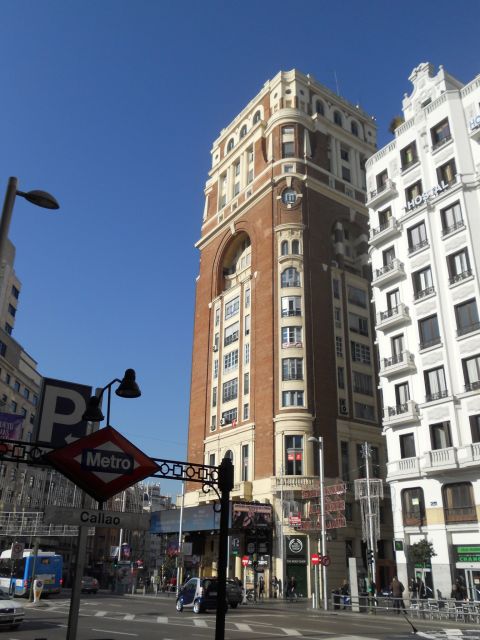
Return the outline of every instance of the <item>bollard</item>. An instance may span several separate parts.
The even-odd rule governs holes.
[[[34,583],[34,603],[38,603],[40,601],[42,590],[43,592],[43,581],[35,578]]]

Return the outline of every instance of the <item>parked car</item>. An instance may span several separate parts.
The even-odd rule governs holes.
[[[8,626],[12,629],[17,629],[22,621],[23,623],[25,611],[23,606],[17,602],[5,592],[0,591],[0,626]]]
[[[81,582],[81,593],[90,593],[97,594],[99,587],[99,583],[97,579],[89,576],[83,576]]]
[[[176,610],[180,612],[185,608],[192,608],[194,613],[198,614],[210,609],[216,609],[218,601],[218,582],[217,578],[200,578],[196,577],[187,581],[180,590],[179,594],[176,601]],[[226,605],[235,609],[242,600],[242,593],[240,587],[232,580],[227,580],[226,589]]]

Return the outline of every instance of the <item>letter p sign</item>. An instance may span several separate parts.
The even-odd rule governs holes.
[[[85,411],[88,400],[92,394],[92,387],[75,383],[45,378],[44,383],[38,425],[37,440],[50,443],[54,446],[64,446],[75,440],[87,435],[87,422],[81,419]]]

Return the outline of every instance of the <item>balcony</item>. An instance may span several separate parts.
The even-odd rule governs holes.
[[[435,295],[435,287],[433,286],[429,286],[424,289],[414,292],[414,297],[415,301],[420,301],[424,299],[432,296]]]
[[[466,507],[448,508],[444,508],[445,520],[446,524],[451,524],[469,522],[477,522],[477,517],[476,510],[475,506],[464,506]]]
[[[447,469],[458,468],[457,450],[456,447],[450,447],[448,448],[438,449],[427,452],[424,456],[424,461],[423,468],[425,472],[430,473]]]
[[[272,491],[280,492],[282,489],[286,491],[295,491],[318,490],[319,486],[319,480],[318,476],[291,476],[285,475],[272,478]]]
[[[429,247],[429,241],[425,239],[415,244],[408,247],[408,254],[411,255],[415,253],[416,253],[424,248]]]
[[[425,398],[425,402],[428,403],[437,401],[448,397],[449,394],[447,389],[443,389],[436,392],[428,394],[426,394]]]
[[[463,220],[458,220],[460,221],[457,221],[453,224],[442,228],[442,237],[444,237],[453,233],[458,230],[463,229],[465,228],[465,224]]]
[[[452,276],[449,279],[449,284],[452,285],[456,284],[462,281],[463,280],[470,278],[472,275],[472,271],[471,269],[467,269],[467,270]]]
[[[384,183],[377,187],[378,188],[369,192],[368,197],[367,206],[369,207],[376,208],[389,199],[397,195],[398,195],[395,184],[392,180],[388,179]]]
[[[397,259],[393,259],[392,261],[385,265],[380,269],[374,269],[373,286],[379,287],[390,283],[400,278],[405,276],[404,264]]]
[[[475,466],[480,465],[480,442],[472,443],[457,449],[457,455],[459,464],[462,468],[465,466]]]
[[[382,243],[399,234],[401,230],[400,226],[395,218],[391,217],[388,221],[381,225],[376,228],[370,230],[370,236],[369,241],[371,245],[376,246]]]
[[[385,408],[383,421],[384,427],[393,427],[398,425],[402,425],[419,421],[419,411],[417,403],[411,400],[395,406],[389,406]]]
[[[450,134],[446,135],[446,136],[434,141],[432,144],[432,152],[434,152],[441,148],[452,140],[452,136]]]
[[[416,456],[411,458],[406,458],[387,463],[387,480],[390,480],[405,477],[416,476],[420,476],[420,459]]]
[[[382,330],[382,331],[410,321],[410,317],[408,307],[402,303],[400,304],[392,308],[377,314],[376,330]]]
[[[469,392],[479,390],[480,388],[480,381],[476,380],[478,381],[473,381],[465,384],[465,392]]]
[[[400,374],[404,374],[415,370],[416,368],[413,354],[408,351],[404,351],[404,352],[382,360],[380,371],[380,375],[389,378]]]

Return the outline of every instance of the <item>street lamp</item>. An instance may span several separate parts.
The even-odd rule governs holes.
[[[310,436],[308,439],[309,442],[314,442],[318,444],[319,460],[319,483],[321,527],[321,538],[319,539],[320,547],[319,551],[322,558],[326,555],[326,538],[325,515],[324,492],[324,460],[323,437],[319,436],[319,437]],[[327,578],[326,569],[326,565],[322,562],[321,576],[322,578],[321,583],[324,609],[328,610]]]
[[[7,241],[9,228],[12,216],[15,199],[17,195],[23,197],[28,201],[40,207],[53,210],[59,209],[59,205],[56,199],[50,194],[44,191],[36,190],[25,192],[17,190],[18,180],[16,177],[10,177],[8,182],[0,223],[0,266],[4,257],[6,241]]]
[[[101,389],[98,396],[92,396],[89,400],[85,411],[82,417],[83,421],[98,422],[104,420],[104,416],[100,408],[100,404],[104,393],[107,389],[107,426],[111,426],[110,425],[111,386],[116,383],[120,383],[114,393],[120,397],[127,398],[137,398],[141,396],[141,392],[136,380],[136,375],[134,369],[127,369],[122,380],[115,378]]]

